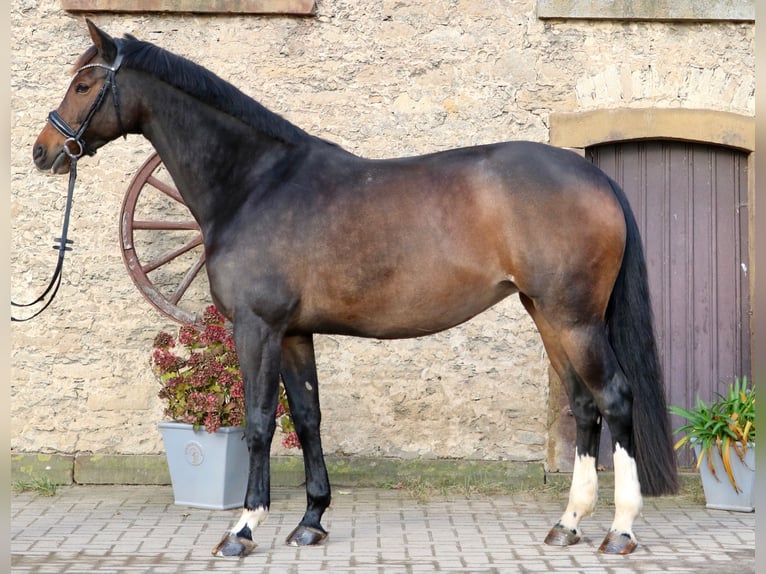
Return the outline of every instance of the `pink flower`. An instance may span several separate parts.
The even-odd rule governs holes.
[[[198,330],[196,326],[192,325],[183,325],[179,330],[179,334],[178,338],[180,343],[186,347],[191,347],[195,345],[199,339],[200,335]]]
[[[153,347],[157,349],[166,349],[171,348],[175,346],[175,342],[173,338],[169,333],[165,332],[160,332],[155,338],[153,343]]]
[[[220,313],[214,305],[209,305],[204,311],[202,320],[202,324],[206,326],[218,324],[222,325],[225,324],[225,318],[222,313]]]
[[[152,360],[153,366],[163,374],[178,370],[183,363],[181,359],[174,354],[167,350],[167,348],[155,348],[152,355]]]
[[[300,442],[297,434],[294,430],[293,432],[288,433],[283,437],[282,441],[282,445],[286,448],[301,448]]]
[[[228,334],[226,328],[222,325],[214,324],[206,327],[201,336],[201,342],[209,345],[223,343],[227,338]]]

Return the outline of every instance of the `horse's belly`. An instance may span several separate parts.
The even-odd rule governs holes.
[[[398,292],[386,290],[368,293],[353,300],[340,298],[330,301],[316,301],[317,307],[303,309],[299,321],[304,329],[315,333],[338,334],[387,339],[419,337],[446,330],[470,319],[516,291],[515,285],[507,280],[488,284],[471,286],[454,281],[437,287],[431,286],[418,291],[402,290]]]

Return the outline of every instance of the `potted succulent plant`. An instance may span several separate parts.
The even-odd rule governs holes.
[[[697,456],[696,468],[700,471],[701,478],[708,508],[750,512],[754,510],[755,460],[755,440],[756,434],[755,411],[755,387],[748,386],[747,377],[730,384],[726,395],[719,395],[717,400],[709,405],[698,398],[694,409],[686,409],[676,406],[670,406],[670,412],[686,419],[687,423],[674,431],[685,435],[676,443],[675,448],[679,449],[687,444],[691,445]]]
[[[248,452],[244,437],[244,392],[241,374],[232,335],[226,326],[225,319],[212,304],[205,310],[200,324],[185,324],[180,327],[177,337],[162,331],[154,339],[151,366],[160,383],[159,397],[165,402],[164,414],[170,420],[159,423],[167,458],[176,504],[209,509],[227,509],[241,506],[244,499],[248,470]],[[284,388],[280,387],[277,421],[283,432],[283,446],[295,449],[299,444],[290,415]]]

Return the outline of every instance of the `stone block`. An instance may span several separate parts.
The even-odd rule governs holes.
[[[143,455],[139,456],[123,455],[78,454],[74,459],[74,481],[79,484],[121,484],[125,485],[170,484],[170,478],[165,455]]]
[[[73,483],[73,470],[74,456],[62,454],[24,453],[11,453],[11,480],[27,480],[39,478],[46,478],[59,485],[68,485]]]

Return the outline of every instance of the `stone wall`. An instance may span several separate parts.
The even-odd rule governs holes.
[[[754,115],[754,27],[752,22],[665,22],[538,19],[534,0],[460,0],[425,2],[410,0],[319,0],[314,18],[175,14],[89,15],[112,35],[132,34],[195,60],[301,127],[366,157],[392,157],[511,139],[549,140],[549,114],[610,108],[694,108]],[[106,146],[94,157],[81,160],[70,231],[75,243],[66,263],[60,293],[51,308],[33,322],[12,324],[12,449],[18,452],[149,454],[163,451],[156,425],[162,413],[148,361],[153,335],[175,326],[145,302],[126,273],[118,248],[118,214],[129,180],[152,149],[143,139],[133,136]],[[324,444],[328,453],[353,455],[543,461],[546,453],[548,376],[546,357],[534,326],[514,297],[464,325],[427,339],[385,342],[325,336],[316,338],[324,417]],[[70,67],[90,43],[82,17],[61,11],[57,0],[11,0],[12,297],[18,301],[32,300],[47,282],[55,262],[50,239],[59,233],[67,179],[38,173],[31,162],[31,144],[68,86]]]

